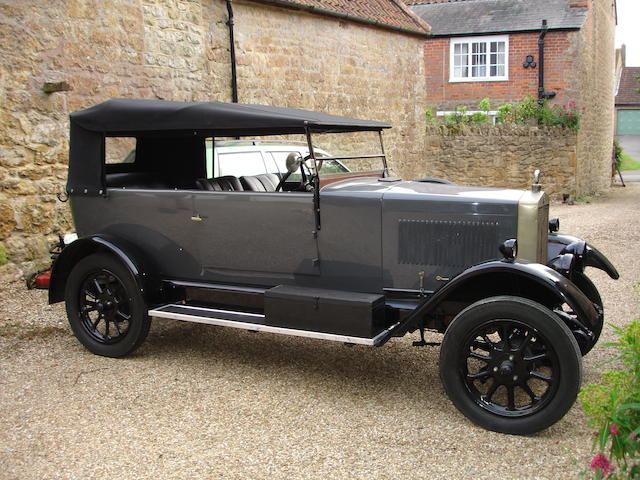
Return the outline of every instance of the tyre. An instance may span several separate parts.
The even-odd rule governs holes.
[[[604,321],[604,311],[602,299],[597,289],[590,279],[582,272],[574,272],[571,280],[587,297],[587,298],[599,308],[601,315],[598,323],[592,330],[593,336],[591,340],[587,342],[578,342],[583,356],[589,352],[597,342],[601,334]]]
[[[543,430],[561,419],[573,404],[580,389],[582,360],[577,342],[568,327],[549,309],[533,301],[517,297],[503,296],[489,298],[475,303],[463,310],[451,323],[445,333],[440,352],[440,374],[443,385],[451,401],[469,419],[485,429],[510,434],[530,434]]]
[[[77,263],[68,277],[65,290],[66,309],[69,322],[74,334],[83,345],[94,354],[110,357],[121,357],[135,350],[145,339],[151,326],[145,302],[134,278],[127,268],[111,255],[99,253],[88,256]]]

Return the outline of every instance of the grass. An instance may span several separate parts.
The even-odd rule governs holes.
[[[630,170],[640,170],[640,162],[634,159],[626,153],[622,152],[621,157],[622,159],[620,169],[621,171]]]

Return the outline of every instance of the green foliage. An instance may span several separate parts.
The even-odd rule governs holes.
[[[429,107],[427,107],[425,111],[426,121],[429,124],[433,123],[434,120],[433,109]]]
[[[622,368],[605,372],[600,383],[587,385],[578,396],[589,421],[589,425],[594,428],[594,449],[598,451],[591,462],[590,471],[595,479],[634,479],[640,477],[640,320],[636,320],[623,328],[614,328],[618,336],[618,341],[607,345],[617,349]],[[608,458],[605,452],[608,448]]]
[[[469,122],[469,118],[467,114],[467,107],[457,107],[453,113],[445,115],[444,117],[446,125],[454,125],[456,126],[463,125]]]
[[[621,169],[622,159],[623,150],[619,143],[620,142],[616,139],[613,140],[613,144],[614,156],[616,165],[619,170]]]
[[[471,123],[476,124],[480,124],[484,123],[488,121],[489,117],[488,115],[482,112],[474,112],[470,117]]]
[[[496,117],[497,123],[510,123],[514,121],[513,109],[513,105],[509,103],[502,105],[498,107],[498,112]]]
[[[484,98],[483,100],[479,102],[478,107],[480,110],[486,114],[491,110],[491,106],[490,99],[488,98]]]
[[[521,102],[515,105],[509,103],[498,106],[496,117],[497,123],[534,124],[544,126],[558,126],[576,131],[579,130],[581,112],[573,101],[566,105],[549,105],[546,101],[541,103],[531,95],[527,95]],[[467,124],[480,124],[486,122],[491,118],[488,114],[491,108],[490,99],[486,98],[477,104],[480,111],[467,116],[467,107],[458,107],[455,112],[445,115],[443,120],[446,125],[458,127]]]
[[[3,244],[1,242],[0,244],[0,266],[2,266],[8,263],[8,256],[5,248]]]

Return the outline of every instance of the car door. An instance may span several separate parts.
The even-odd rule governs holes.
[[[197,191],[194,195],[194,208],[195,238],[201,269],[201,275],[204,280],[265,285],[274,285],[293,280],[300,276],[319,275],[318,254],[312,194],[299,192],[231,192]]]

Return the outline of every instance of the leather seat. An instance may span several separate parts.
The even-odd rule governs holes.
[[[264,192],[275,192],[280,180],[276,174],[267,173],[253,176],[246,176],[240,177],[240,181],[245,191]]]
[[[204,178],[195,180],[199,190],[215,191],[243,191],[243,187],[237,177],[233,176],[223,176],[221,177],[206,179]]]

